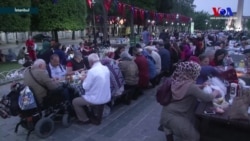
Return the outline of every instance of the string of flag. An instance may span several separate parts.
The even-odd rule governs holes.
[[[124,3],[120,2],[117,0],[104,0],[104,6],[107,12],[109,12],[111,8],[112,4],[113,4],[116,10],[117,10],[118,16],[125,17],[126,17],[126,13],[129,11],[131,11],[133,12],[134,22],[138,24],[143,24],[145,20],[153,20],[157,23],[161,23],[166,22],[170,23],[173,22],[187,23],[190,22],[191,18],[177,13],[160,13],[153,11],[147,10]],[[92,8],[94,0],[86,0],[89,7]]]

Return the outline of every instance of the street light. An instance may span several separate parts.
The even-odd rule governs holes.
[[[177,27],[178,31],[179,29],[178,30],[179,27],[179,14],[176,14]]]
[[[173,28],[174,22],[171,22],[171,30],[174,31],[174,26]]]
[[[204,30],[207,30],[208,20],[205,20],[206,29]]]
[[[154,27],[155,21],[153,20],[149,20],[147,21],[148,23],[152,28],[152,33],[154,31]]]

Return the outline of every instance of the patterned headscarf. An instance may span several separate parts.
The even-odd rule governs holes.
[[[191,84],[194,84],[196,80],[200,73],[201,68],[199,64],[195,62],[191,61],[186,61],[188,62],[182,62],[177,65],[176,69],[173,74],[172,77],[172,86],[171,84],[172,95],[174,100],[178,100],[182,99],[185,95],[187,91]]]

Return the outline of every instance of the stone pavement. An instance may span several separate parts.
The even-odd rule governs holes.
[[[58,141],[56,140],[65,141],[164,141],[165,139],[164,133],[157,130],[160,115],[161,107],[155,100],[155,95],[156,89],[151,89],[144,92],[144,95],[140,97],[137,101],[133,101],[130,106],[124,105],[119,105],[113,109],[112,113],[107,117],[103,119],[102,124],[98,126],[92,125],[78,125],[74,123],[68,128],[63,128],[60,122],[56,124],[56,130],[51,136],[46,139],[41,139],[35,135],[34,131],[30,137],[30,141]],[[17,135],[14,131],[15,126],[19,118],[17,117],[13,117],[9,119],[0,119],[0,140],[19,141],[25,140],[26,135],[27,131],[21,127],[19,129]]]

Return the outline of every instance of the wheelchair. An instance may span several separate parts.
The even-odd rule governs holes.
[[[61,121],[64,128],[65,127],[66,128],[70,126],[72,122],[71,123],[71,118],[69,110],[70,110],[71,106],[71,102],[65,101],[63,97],[62,96],[54,95],[49,95],[45,97],[44,96],[43,102],[44,100],[43,104],[37,104],[37,107],[32,109],[26,110],[20,110],[19,108],[18,113],[17,113],[13,116],[17,115],[20,117],[20,121],[17,124],[15,128],[15,133],[17,133],[20,125],[28,131],[26,138],[26,140],[28,140],[31,133],[32,132],[34,131],[37,136],[41,138],[46,138],[48,137],[54,132],[55,128],[55,122],[57,121]],[[11,93],[14,94],[19,95],[24,86],[21,84],[16,85],[12,86],[12,90]],[[32,89],[30,91],[34,92]]]

